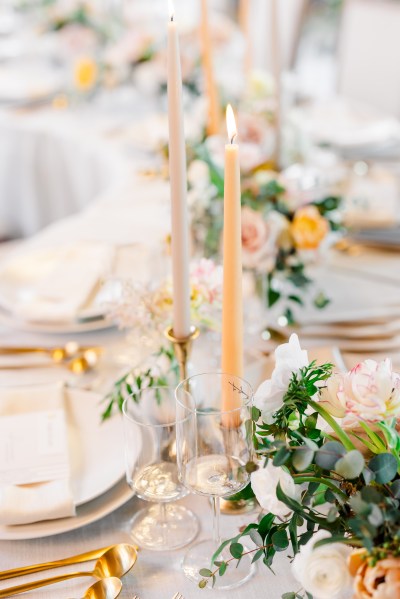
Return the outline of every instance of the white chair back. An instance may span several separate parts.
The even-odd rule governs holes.
[[[400,2],[393,0],[345,0],[339,43],[339,55],[338,90],[340,94],[349,99],[360,101],[395,116],[400,118],[400,69],[398,63],[400,52]]]

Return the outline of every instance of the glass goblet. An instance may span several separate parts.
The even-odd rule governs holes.
[[[126,473],[127,481],[138,497],[154,504],[139,511],[131,521],[131,539],[141,547],[153,550],[168,550],[180,548],[191,542],[198,533],[199,526],[196,516],[185,507],[173,502],[187,495],[188,491],[178,479],[176,457],[176,407],[173,387],[152,387],[135,394],[135,402],[131,396],[125,399],[123,406],[123,418],[124,424]]]
[[[211,497],[213,508],[213,538],[200,542],[190,548],[183,561],[183,570],[187,577],[197,582],[203,578],[198,571],[203,568],[213,571],[218,569],[212,562],[212,557],[221,543],[219,526],[220,512],[220,498],[226,498],[240,492],[249,483],[249,475],[245,467],[252,455],[252,443],[246,434],[245,421],[249,419],[253,393],[249,384],[236,376],[218,373],[210,373],[193,376],[182,382],[176,389],[177,412],[177,458],[179,477],[187,489],[196,494]],[[228,567],[223,577],[216,576],[214,588],[229,589],[242,585],[252,574],[255,566],[251,564],[251,556],[245,555],[237,566]],[[232,558],[223,554],[216,559],[221,560]]]

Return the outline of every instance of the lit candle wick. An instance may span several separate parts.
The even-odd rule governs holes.
[[[230,141],[231,145],[233,145],[235,140],[237,136],[237,131],[235,119],[234,115],[233,110],[230,104],[228,104],[226,111],[226,118],[228,134],[228,137]]]

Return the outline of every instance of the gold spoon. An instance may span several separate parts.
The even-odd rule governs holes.
[[[120,593],[122,588],[122,583],[119,578],[115,577],[110,577],[98,581],[89,587],[86,591],[82,599],[116,599]]]
[[[79,572],[75,572],[35,581],[12,587],[7,588],[0,591],[0,598],[7,597],[45,586],[71,579],[83,576],[88,576],[100,579],[105,579],[111,577],[121,578],[132,568],[136,561],[137,557],[137,552],[134,546],[127,544],[118,544],[106,551],[95,563],[94,569],[90,571]]]

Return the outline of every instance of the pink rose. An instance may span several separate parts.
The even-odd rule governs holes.
[[[400,375],[392,371],[391,361],[387,359],[380,362],[372,360],[366,360],[358,365],[346,374],[337,374],[324,392],[323,403],[332,414],[344,417],[343,425],[348,426],[360,420],[372,423],[400,416]]]
[[[242,208],[242,237],[243,265],[248,268],[256,269],[260,272],[270,272],[274,266],[277,250],[278,237],[286,225],[286,222],[284,217],[275,212],[270,213],[266,218],[259,212],[258,212],[246,206]]]

